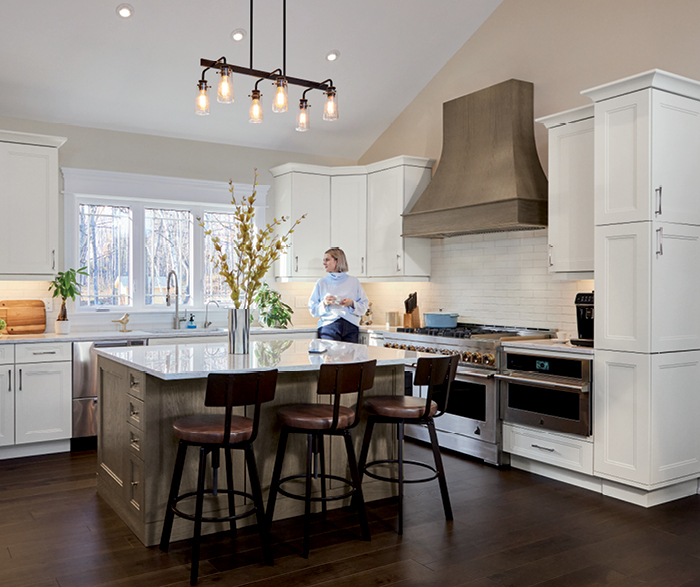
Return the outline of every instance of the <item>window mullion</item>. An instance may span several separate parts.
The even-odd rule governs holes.
[[[145,237],[144,206],[142,202],[133,201],[131,204],[133,212],[133,227],[132,242],[134,247],[132,257],[133,261],[133,283],[132,287],[133,303],[133,308],[137,311],[146,309],[145,300],[145,283],[146,279],[145,270]]]

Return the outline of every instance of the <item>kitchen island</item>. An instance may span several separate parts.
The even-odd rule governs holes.
[[[218,411],[204,406],[206,379],[209,372],[243,372],[251,370],[277,368],[279,372],[275,400],[262,405],[260,430],[254,446],[264,497],[269,489],[279,433],[275,412],[283,405],[326,401],[315,396],[319,366],[324,363],[377,360],[375,385],[365,396],[400,394],[404,392],[404,365],[415,361],[422,353],[313,339],[252,341],[249,355],[229,355],[226,343],[200,342],[149,347],[128,347],[98,349],[99,406],[98,429],[98,493],[118,514],[147,547],[159,543],[178,442],[172,431],[173,421],[188,415]],[[303,472],[305,451],[303,435],[293,435],[288,443],[283,476]],[[375,431],[370,458],[393,458],[396,452],[395,435],[390,427],[384,426]],[[326,449],[327,471],[347,478],[347,461],[341,438],[330,438]],[[365,479],[363,490],[366,502],[390,496],[394,485]],[[303,515],[304,503],[279,496],[274,519]],[[196,451],[190,450],[180,492],[192,491],[196,486]],[[234,451],[234,486],[243,491],[245,481],[242,451]],[[171,540],[192,537],[192,523],[176,517]],[[205,515],[213,515],[226,510],[225,497],[206,504]],[[358,455],[365,423],[362,418],[353,435]],[[225,530],[224,524],[204,524],[203,533]],[[309,353],[309,345],[325,347],[326,351],[318,355]],[[245,509],[251,507],[240,498],[236,506]],[[340,507],[350,501],[339,500],[330,504]],[[238,523],[254,523],[254,517],[248,517]],[[330,490],[345,491],[345,487],[331,486]]]

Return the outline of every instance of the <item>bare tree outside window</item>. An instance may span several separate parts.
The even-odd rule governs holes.
[[[237,253],[233,246],[233,242],[235,234],[235,218],[233,214],[223,213],[205,212],[203,216],[203,227],[206,231],[211,230],[211,236],[204,236],[205,267],[204,274],[204,301],[214,300],[226,304],[231,304],[230,289],[225,279],[214,266],[213,258],[214,248],[211,237],[218,237],[222,248],[230,259],[235,259]]]
[[[86,307],[133,306],[132,261],[132,214],[129,207],[103,205],[81,204],[79,208],[79,266],[86,266],[88,275],[79,277],[81,286],[80,305]]]

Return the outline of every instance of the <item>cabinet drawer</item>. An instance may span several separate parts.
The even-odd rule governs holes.
[[[127,421],[127,447],[131,454],[138,457],[139,459],[144,460],[145,447],[144,446],[144,432]]]
[[[72,361],[72,344],[68,342],[52,343],[45,343],[15,344],[15,362],[19,364],[24,363],[37,363],[41,362]]]
[[[2,344],[0,347],[0,365],[13,364],[14,362],[14,357],[15,349],[13,344]]]
[[[131,369],[129,369],[128,377],[129,385],[129,394],[138,398],[142,400],[144,399],[145,385],[145,373]]]
[[[593,443],[583,438],[576,438],[569,435],[557,434],[539,430],[535,430],[527,427],[504,424],[503,429],[504,451],[513,454],[590,475],[593,475]]]
[[[128,470],[129,474],[128,478],[127,493],[128,498],[127,502],[130,511],[134,514],[142,521],[144,517],[144,462],[139,458],[129,454],[128,461]]]
[[[127,396],[127,422],[140,430],[143,430],[144,402],[132,396]]]

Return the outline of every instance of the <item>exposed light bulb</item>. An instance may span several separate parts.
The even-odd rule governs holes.
[[[308,100],[304,99],[301,99],[299,112],[297,118],[297,123],[296,130],[302,132],[309,130],[309,121],[310,123],[308,108]]]
[[[323,120],[333,121],[338,119],[338,109],[336,93],[336,89],[334,86],[330,86],[326,93],[327,99],[324,108],[323,116]]]
[[[287,80],[281,76],[276,79],[275,84],[276,89],[272,107],[273,112],[279,113],[288,111],[288,96],[287,89],[288,87]]]
[[[230,103],[234,102],[232,80],[232,73],[229,68],[225,68],[220,71],[221,78],[218,86],[217,99],[218,103]]]
[[[199,80],[198,85],[199,91],[196,100],[196,104],[195,113],[199,115],[206,115],[210,114],[209,99],[207,93],[208,86],[205,80]]]
[[[262,95],[259,90],[253,89],[250,96],[252,99],[251,104],[249,112],[249,122],[254,123],[261,123],[263,120],[262,99]]]
[[[134,10],[132,6],[128,4],[121,4],[117,7],[116,12],[120,17],[124,18],[128,18],[133,15]]]

